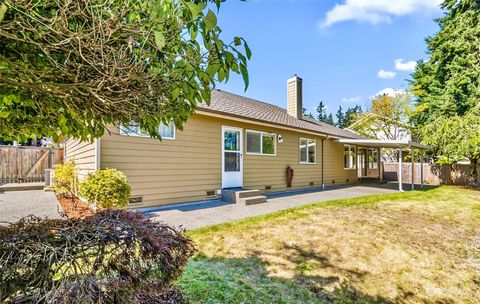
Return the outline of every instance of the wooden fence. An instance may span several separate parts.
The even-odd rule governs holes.
[[[55,165],[63,162],[63,149],[35,147],[19,146],[0,146],[0,184],[9,183],[41,182],[45,181],[45,170],[51,168]]]
[[[469,165],[460,164],[450,165],[423,164],[423,176],[425,184],[439,185],[440,184],[459,185],[464,186],[468,184],[468,180],[472,167]],[[392,181],[398,181],[398,162],[390,162],[388,163],[383,163],[383,176],[385,180]],[[405,161],[402,165],[402,181],[405,183],[411,183],[411,172],[412,164]],[[421,174],[421,163],[415,163],[414,171],[415,183],[419,185]],[[480,176],[477,182],[477,184],[480,183]],[[480,165],[478,169],[480,173]]]

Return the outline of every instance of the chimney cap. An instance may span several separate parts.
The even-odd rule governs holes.
[[[294,74],[290,79],[287,80],[290,81],[298,80],[302,81],[302,78],[297,75],[298,74]]]

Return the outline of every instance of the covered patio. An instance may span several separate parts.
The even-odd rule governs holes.
[[[376,159],[379,179],[383,181],[383,172],[381,168],[381,161],[382,149],[394,149],[398,151],[398,190],[404,192],[403,183],[411,183],[411,190],[415,190],[415,184],[414,175],[415,166],[413,165],[415,161],[415,150],[420,151],[420,162],[421,166],[420,173],[420,188],[423,189],[424,185],[423,171],[424,151],[429,149],[429,147],[415,142],[404,140],[386,140],[364,139],[349,139],[341,138],[336,140],[337,142],[357,147],[357,171],[360,177],[362,172],[358,171],[364,169],[366,163],[368,167],[368,152],[361,160],[365,162],[361,165],[358,151],[365,148],[367,153],[369,149],[376,151]],[[411,169],[411,181],[402,181],[403,153],[407,151],[411,156],[411,160],[412,164]],[[368,168],[365,172],[368,177]]]

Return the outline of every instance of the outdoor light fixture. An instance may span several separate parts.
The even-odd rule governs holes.
[[[283,143],[283,139],[282,135],[278,135],[278,143]]]

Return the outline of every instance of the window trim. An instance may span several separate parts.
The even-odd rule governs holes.
[[[316,139],[301,137],[299,137],[298,146],[299,160],[299,164],[306,165],[314,165],[318,162],[316,162],[317,158],[317,150]],[[315,146],[314,153],[314,158],[315,158],[314,162],[309,162],[308,159],[308,141],[310,140],[314,141]],[[306,158],[307,160],[306,162],[302,162],[301,159],[301,140],[307,140]]]
[[[120,126],[119,129],[119,135],[124,136],[142,137],[147,138],[151,138],[148,134],[142,133],[138,133],[134,132],[130,133],[126,133],[122,131],[122,127],[126,127],[124,126]],[[173,137],[168,137],[162,136],[162,141],[163,139],[170,140],[175,140],[176,138],[176,127],[173,122],[172,120],[169,124],[172,124],[173,126]],[[160,128],[160,124],[159,127],[157,128]],[[129,128],[131,126],[130,124]]]
[[[344,144],[344,151],[343,156],[344,166],[344,170],[356,170],[357,168],[358,157],[357,152],[357,147],[353,145]],[[353,158],[353,166],[350,168],[345,167],[345,148],[346,148],[349,147],[349,149],[353,149],[354,154],[352,160]]]
[[[246,129],[245,136],[245,152],[247,155],[268,156],[277,156],[277,134],[268,132],[261,131],[249,129]],[[260,134],[260,153],[254,152],[248,152],[248,133],[255,133]],[[273,135],[274,139],[274,152],[273,154],[263,153],[263,136],[264,134],[269,135]]]

